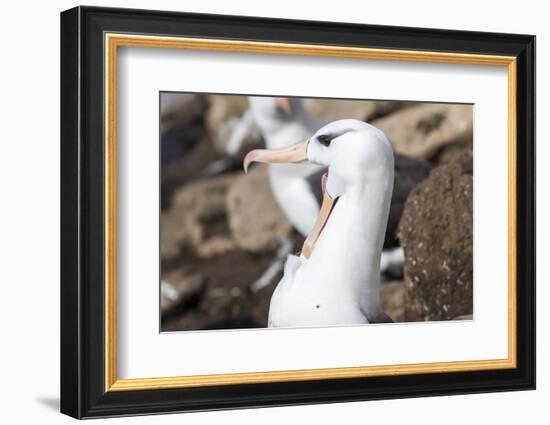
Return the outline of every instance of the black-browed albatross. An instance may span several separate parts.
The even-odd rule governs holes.
[[[322,202],[322,177],[326,172],[326,167],[315,164],[307,163],[299,166],[292,164],[269,164],[268,171],[273,194],[278,204],[295,228],[305,237],[309,234],[314,224]],[[313,117],[306,111],[300,98],[250,96],[249,102],[254,119],[263,134],[267,148],[272,149],[287,147],[290,141],[305,139],[327,124]],[[381,271],[390,275],[400,275],[404,259],[403,251],[399,246],[396,236],[396,232],[405,202],[411,190],[422,180],[428,176],[431,167],[424,161],[410,158],[394,152],[395,179],[383,252],[381,258]]]
[[[305,140],[283,148],[255,150],[248,153],[244,160],[245,172],[251,162],[283,163],[308,161],[329,168],[324,185],[323,202],[316,221],[304,244],[300,257],[292,255],[287,257],[283,276],[271,298],[268,327],[324,326],[360,324],[392,321],[381,309],[379,301],[380,261],[392,195],[394,175],[394,156],[392,148],[384,133],[369,124],[356,120],[341,120],[330,123]]]

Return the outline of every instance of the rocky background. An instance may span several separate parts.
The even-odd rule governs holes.
[[[299,252],[303,239],[291,226],[273,199],[265,165],[254,166],[245,179],[242,169],[242,156],[251,149],[263,146],[262,136],[250,116],[246,97],[161,93],[161,310],[162,331],[265,327],[270,297],[281,276],[280,264],[289,252]],[[405,251],[405,268],[385,277],[381,286],[382,307],[396,321],[470,319],[473,308],[473,245],[473,163],[472,159],[473,111],[471,106],[463,105],[384,101],[349,101],[308,99],[303,102],[310,113],[327,121],[343,118],[363,119],[385,131],[396,153],[427,162],[432,169],[426,178],[415,186],[404,201],[404,209],[395,236]],[[235,144],[236,134],[242,143]]]

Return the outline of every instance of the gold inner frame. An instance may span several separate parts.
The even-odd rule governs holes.
[[[120,391],[260,383],[397,375],[504,369],[516,368],[516,255],[517,249],[516,212],[516,58],[512,56],[501,56],[368,48],[226,40],[168,37],[105,33],[105,135],[105,273],[105,391]],[[508,77],[508,358],[502,359],[352,367],[261,372],[127,379],[118,379],[116,371],[117,354],[116,349],[116,266],[117,262],[116,249],[116,186],[116,149],[117,49],[121,46],[239,52],[384,60],[502,66],[507,67]]]

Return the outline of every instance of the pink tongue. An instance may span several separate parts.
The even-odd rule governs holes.
[[[328,176],[326,172],[322,175],[321,184],[322,193],[324,194],[326,192],[326,188],[327,180]]]

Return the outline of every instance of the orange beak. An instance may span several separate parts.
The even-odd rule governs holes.
[[[303,245],[302,254],[306,259],[310,257],[312,252],[319,237],[326,224],[335,204],[337,199],[333,198],[325,191],[324,193],[322,205],[317,219],[311,232],[310,232]]]
[[[249,166],[252,162],[278,163],[301,162],[307,160],[307,150],[309,139],[308,139],[283,148],[275,149],[259,149],[250,151],[245,157],[243,163],[243,167],[246,174]]]

